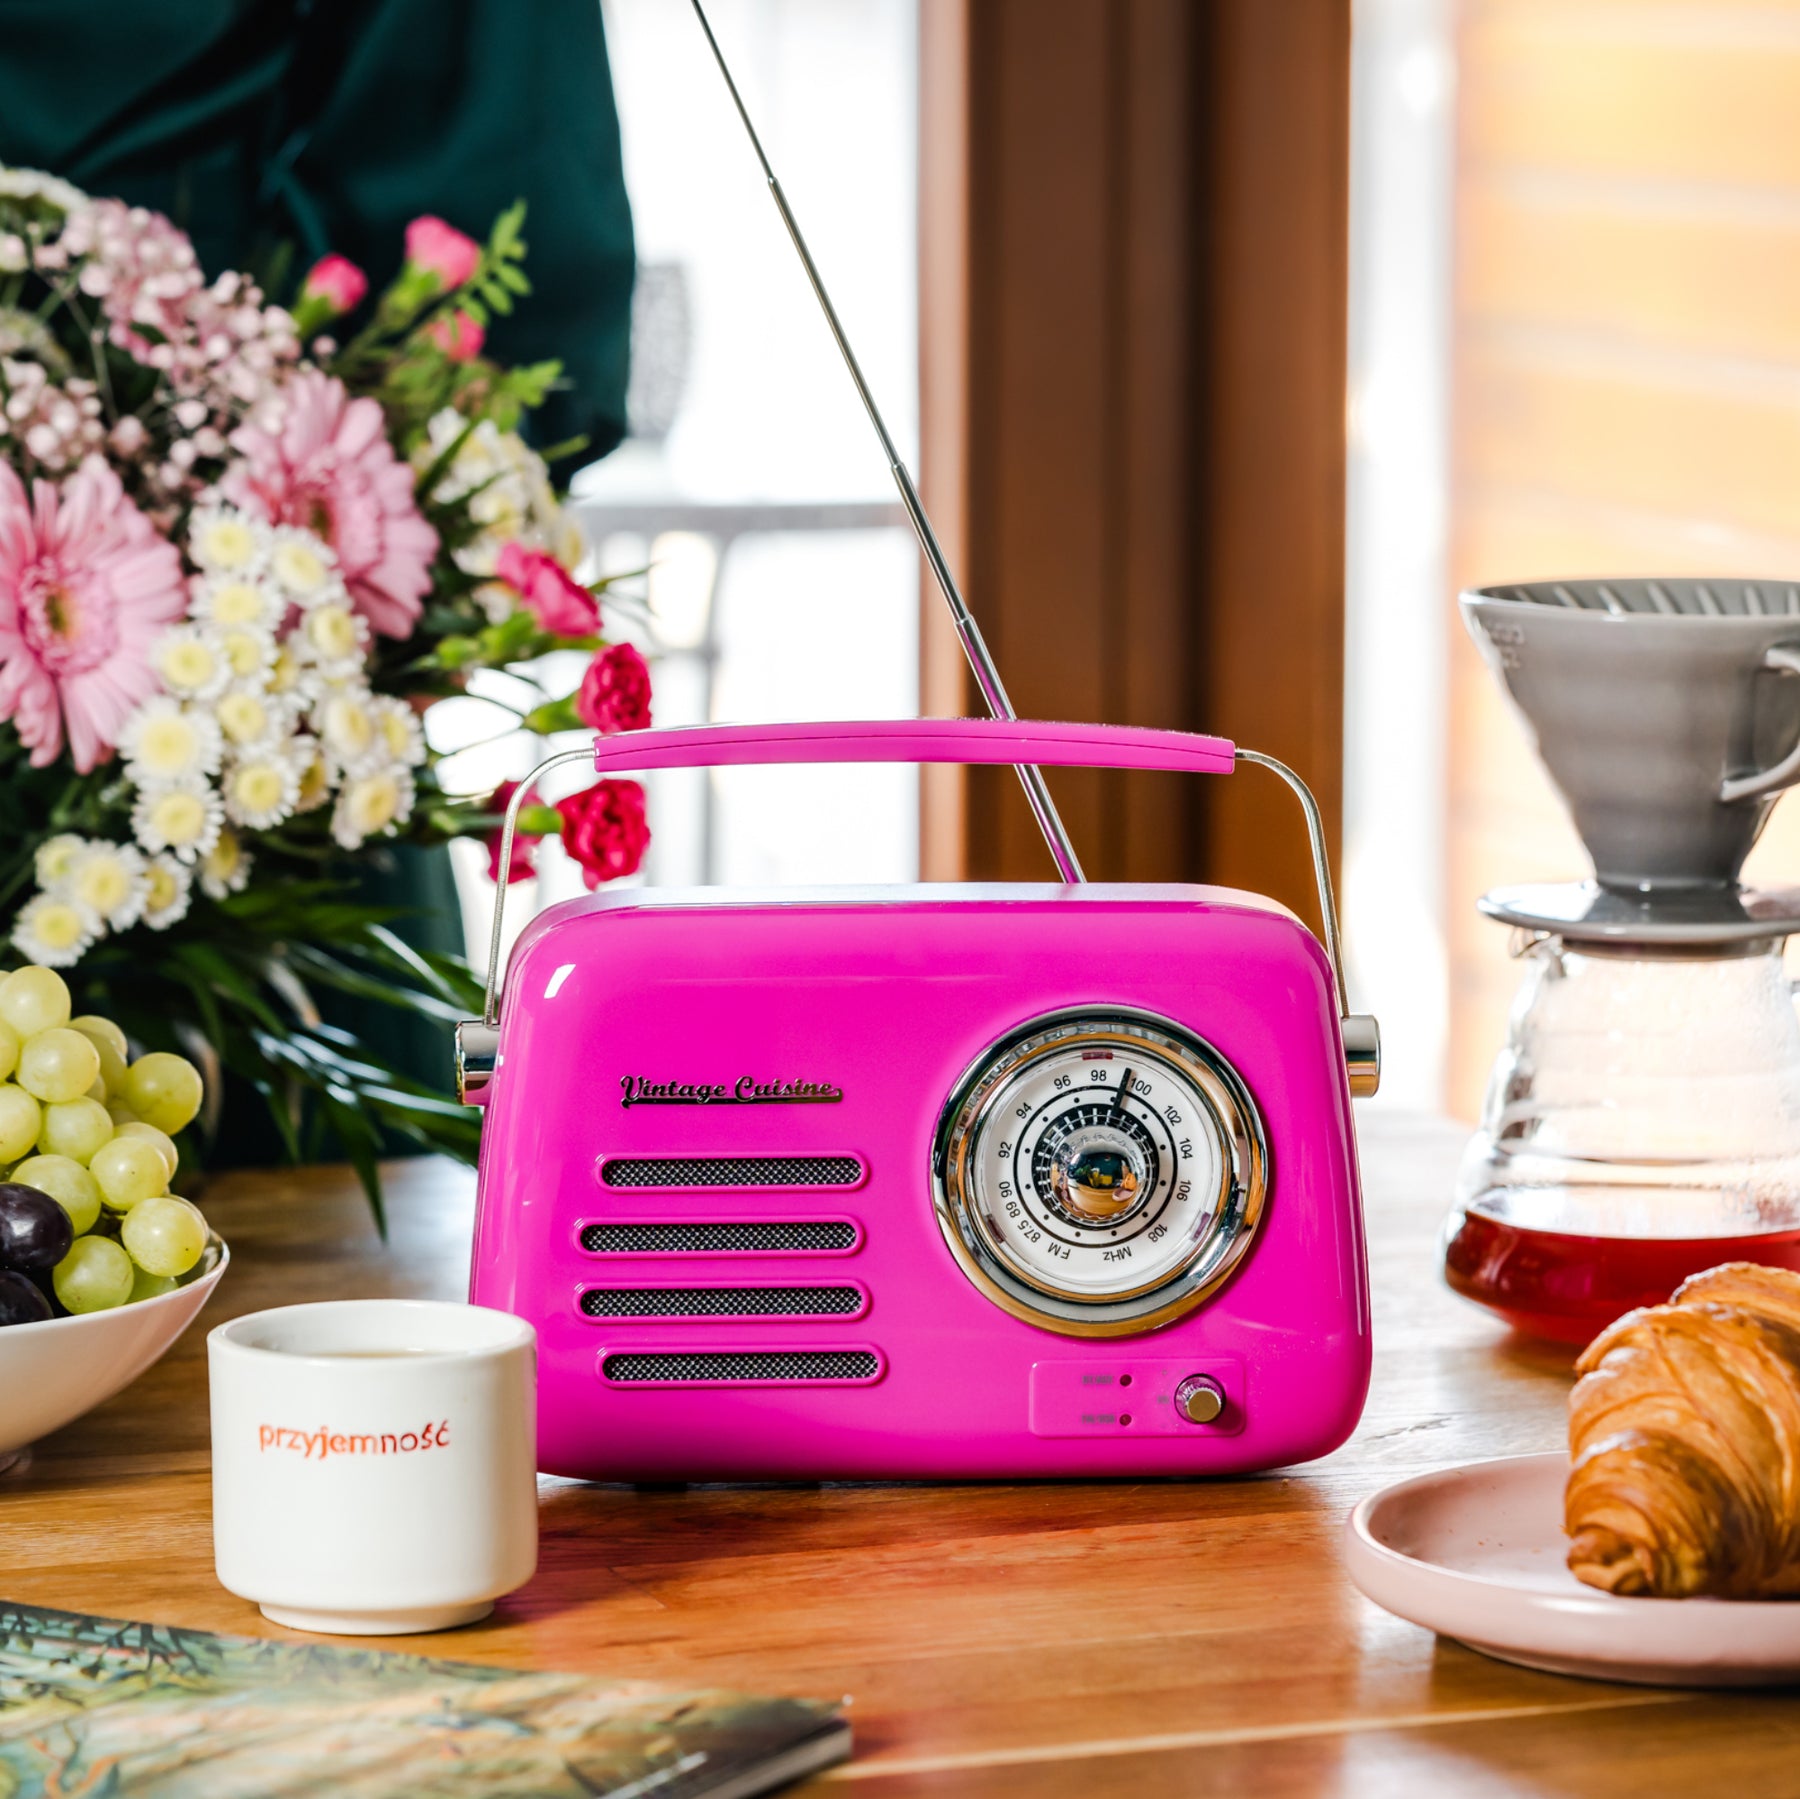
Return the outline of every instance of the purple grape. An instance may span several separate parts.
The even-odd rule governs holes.
[[[0,1270],[0,1328],[18,1324],[44,1321],[52,1317],[52,1306],[35,1284],[23,1274],[7,1270]]]
[[[0,1182],[0,1268],[19,1270],[52,1268],[67,1255],[74,1239],[70,1216],[54,1198],[36,1189],[15,1182]]]

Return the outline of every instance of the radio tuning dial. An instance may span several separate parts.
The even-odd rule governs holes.
[[[1135,1012],[1094,1010],[1050,1014],[996,1044],[970,1068],[944,1105],[934,1152],[934,1194],[946,1242],[975,1285],[1013,1315],[1068,1335],[1106,1336],[1155,1329],[1199,1305],[1246,1254],[1260,1221],[1267,1178],[1267,1148],[1254,1101],[1230,1064],[1206,1043],[1166,1019]]]

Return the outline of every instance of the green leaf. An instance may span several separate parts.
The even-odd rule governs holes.
[[[335,991],[434,1016],[454,1025],[465,1016],[464,1011],[435,994],[410,991],[390,980],[359,971],[344,962],[310,946],[294,945],[288,948],[289,959],[307,971],[316,982]]]
[[[356,1094],[349,1088],[332,1085],[320,1089],[322,1112],[330,1121],[359,1177],[375,1217],[378,1231],[385,1242],[388,1234],[377,1156],[377,1141],[359,1107]]]
[[[477,421],[468,420],[457,433],[425,468],[415,485],[415,491],[421,495],[430,495],[438,487],[476,428]]]

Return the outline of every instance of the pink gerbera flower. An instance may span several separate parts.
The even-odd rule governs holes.
[[[13,469],[0,462],[0,717],[11,721],[37,767],[51,763],[62,749],[65,726],[76,770],[86,773],[110,751],[132,710],[159,688],[149,657],[162,628],[182,615],[188,602],[178,551],[126,497],[116,473],[92,456],[59,490],[49,481],[35,481],[29,498]]]
[[[220,484],[226,498],[275,522],[311,528],[332,545],[352,600],[377,633],[404,638],[420,614],[439,540],[414,504],[414,475],[407,464],[396,459],[384,433],[384,418],[378,402],[366,397],[351,399],[341,382],[316,370],[298,374],[285,388],[286,412],[278,434],[246,423],[230,439],[243,458],[228,471]]]

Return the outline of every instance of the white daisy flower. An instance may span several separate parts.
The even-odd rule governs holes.
[[[566,569],[573,571],[588,557],[590,547],[574,513],[556,503],[551,489],[552,516],[546,523],[544,533],[549,551]]]
[[[473,595],[489,624],[497,625],[505,622],[522,605],[519,597],[513,589],[498,581],[486,581],[473,590]]]
[[[153,930],[166,930],[185,916],[191,906],[193,871],[170,854],[158,854],[145,862],[145,903],[140,921]]]
[[[243,576],[257,571],[264,562],[267,529],[233,507],[202,507],[195,512],[188,533],[188,551],[194,563],[209,574]]]
[[[10,939],[30,963],[51,967],[66,967],[74,965],[104,929],[97,917],[77,903],[56,894],[42,892],[19,909]]]
[[[336,559],[328,545],[314,533],[297,527],[279,527],[272,534],[269,561],[270,572],[285,594],[297,603],[306,604],[329,596],[329,590],[339,587]]]
[[[316,697],[312,690],[315,684],[313,673],[301,660],[289,641],[278,646],[275,657],[266,673],[266,685],[270,693],[283,699],[306,700]]]
[[[228,828],[220,831],[216,841],[200,860],[200,883],[207,895],[215,900],[223,900],[228,894],[242,890],[248,882],[252,864],[252,859],[235,831]]]
[[[365,688],[346,686],[330,690],[314,707],[311,723],[336,768],[361,773],[391,760],[371,696]]]
[[[233,679],[241,682],[262,680],[275,659],[277,646],[271,633],[259,627],[246,625],[217,627],[217,640]]]
[[[41,200],[67,214],[86,208],[90,200],[86,193],[65,180],[40,170],[0,166],[0,196],[17,200]]]
[[[58,892],[67,880],[75,858],[86,846],[86,840],[76,834],[64,833],[52,837],[39,847],[34,857],[34,871],[39,887],[48,892]]]
[[[300,771],[293,758],[283,747],[267,745],[247,750],[236,757],[220,781],[226,816],[235,824],[254,829],[269,829],[293,814],[300,787]]]
[[[332,780],[330,764],[315,738],[302,734],[290,740],[290,751],[300,769],[300,782],[295,807],[297,814],[315,810],[331,798]]]
[[[258,627],[273,631],[286,607],[285,598],[261,580],[236,576],[197,582],[192,611],[196,618],[220,627]]]
[[[346,850],[355,850],[369,837],[389,833],[409,818],[417,791],[410,771],[397,764],[348,779],[339,794],[332,818],[332,836]]]
[[[138,797],[131,815],[133,833],[139,845],[148,852],[170,851],[187,863],[210,852],[218,840],[224,811],[217,792],[201,777],[190,777],[184,781],[146,789]]]
[[[213,774],[220,764],[221,729],[213,716],[164,695],[144,703],[129,719],[120,739],[129,777],[139,786],[181,781],[189,777]]]
[[[465,499],[476,534],[452,553],[458,566],[477,577],[491,576],[504,545],[514,540],[545,549],[571,570],[586,555],[586,546],[572,516],[558,504],[544,461],[515,432],[503,431],[484,419],[471,430],[467,419],[453,408],[443,409],[428,422],[426,439],[413,453],[413,466],[421,474],[460,438],[460,445],[433,491],[433,499],[448,504]],[[510,610],[497,593],[478,590],[483,606],[497,623]]]
[[[230,677],[230,667],[214,631],[184,623],[164,632],[153,653],[153,664],[166,690],[188,700],[212,699],[223,689]]]
[[[214,709],[220,729],[230,744],[241,747],[285,738],[291,734],[295,720],[295,709],[289,700],[272,694],[257,684],[230,687],[217,701]]]
[[[426,746],[420,717],[405,700],[391,696],[375,696],[368,702],[380,739],[389,757],[407,766],[417,766],[425,760]]]
[[[137,921],[148,896],[143,854],[133,846],[91,840],[73,860],[68,880],[67,895],[71,902],[95,914],[110,930],[121,931]]]
[[[307,608],[287,641],[302,664],[313,667],[329,679],[344,679],[361,673],[369,634],[366,621],[352,609],[347,599],[335,599]]]

